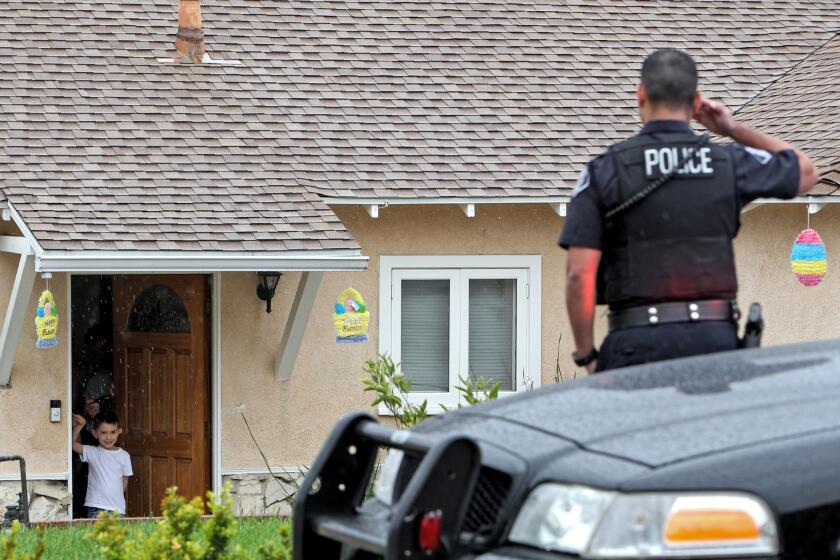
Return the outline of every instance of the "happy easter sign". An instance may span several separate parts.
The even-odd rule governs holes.
[[[58,343],[57,336],[59,320],[57,306],[53,295],[49,290],[45,290],[41,295],[38,302],[37,315],[35,320],[37,340],[36,345],[37,348],[46,348],[56,346]]]
[[[336,343],[359,343],[368,341],[368,327],[370,314],[360,293],[354,289],[348,288],[340,294],[335,304],[335,312],[333,316],[333,320],[336,332]]]

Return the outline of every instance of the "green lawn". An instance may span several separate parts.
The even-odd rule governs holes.
[[[46,549],[44,557],[47,560],[57,559],[80,560],[95,560],[98,556],[96,548],[92,542],[85,537],[92,528],[92,524],[63,526],[52,526],[46,529]],[[280,526],[288,522],[279,518],[265,518],[261,519],[237,519],[235,536],[232,540],[232,546],[239,545],[246,551],[254,555],[258,546],[270,540],[276,540]],[[38,528],[22,529],[18,539],[19,546],[18,553],[33,553],[38,535]],[[153,528],[153,522],[131,523],[132,530],[147,532]]]

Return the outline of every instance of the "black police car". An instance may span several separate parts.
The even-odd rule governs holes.
[[[461,410],[428,420],[410,432],[389,430],[364,413],[351,414],[339,423],[306,479],[297,500],[294,519],[295,559],[440,558],[475,558],[480,560],[598,558],[840,558],[840,343],[829,342],[736,352],[627,368]],[[391,448],[377,479],[375,497],[369,497],[368,484],[383,447]]]

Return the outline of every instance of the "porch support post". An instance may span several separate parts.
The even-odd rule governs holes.
[[[9,386],[11,373],[16,351],[22,331],[26,324],[27,312],[34,284],[36,274],[35,267],[35,255],[29,254],[23,254],[20,258],[16,275],[0,336],[0,386]]]
[[[275,364],[275,377],[277,381],[288,381],[291,375],[315,301],[322,278],[324,272],[316,271],[302,272],[298,287],[282,337],[280,347]]]

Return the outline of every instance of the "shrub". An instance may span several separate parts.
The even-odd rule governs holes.
[[[39,560],[43,557],[45,545],[45,530],[43,525],[40,527],[38,539],[34,553],[30,555],[17,552],[17,540],[21,526],[18,521],[14,521],[7,535],[0,535],[0,554],[3,560]]]
[[[266,544],[258,546],[257,555],[258,560],[291,560],[292,556],[292,548],[291,523],[285,523],[278,528],[278,539],[275,541],[268,541]]]
[[[383,354],[378,356],[376,360],[367,360],[364,370],[367,376],[363,379],[364,391],[376,393],[376,397],[372,403],[374,407],[382,403],[394,418],[398,428],[402,429],[411,427],[423,421],[428,416],[426,399],[418,405],[409,401],[408,396],[412,382],[403,374],[397,372],[398,365],[393,362],[388,355]]]
[[[162,504],[163,517],[148,534],[133,533],[128,539],[126,526],[117,520],[116,514],[101,514],[90,535],[97,545],[102,559],[109,560],[237,560],[246,558],[238,546],[231,551],[230,541],[234,531],[233,525],[232,500],[229,483],[224,487],[218,501],[212,492],[207,492],[207,506],[212,514],[207,520],[202,519],[205,509],[205,502],[199,496],[190,501],[178,495],[176,486],[168,489]]]
[[[455,387],[461,394],[466,405],[459,402],[458,408],[465,406],[471,406],[483,402],[497,399],[501,386],[499,382],[492,384],[486,379],[482,378],[475,378],[467,376],[463,377],[459,376],[460,385]]]
[[[408,397],[412,381],[404,374],[398,372],[398,365],[387,355],[378,355],[377,360],[367,360],[364,370],[366,375],[363,379],[364,391],[376,393],[372,406],[383,404],[394,418],[399,429],[409,428],[425,420],[428,415],[428,404],[426,399],[419,404],[411,402]],[[459,408],[497,399],[501,385],[497,383],[491,384],[487,379],[468,376],[462,376],[458,378],[462,384],[455,388],[461,393],[462,401],[458,404]]]

